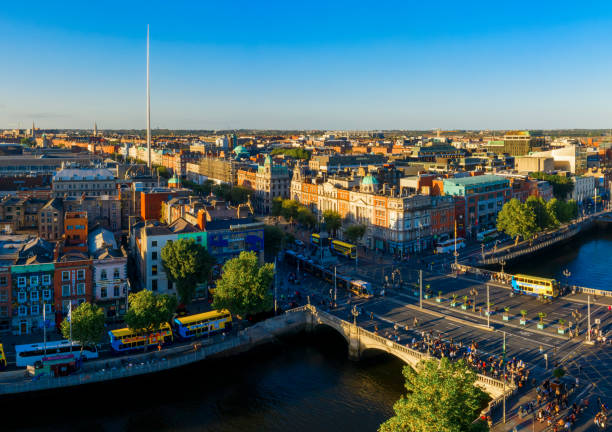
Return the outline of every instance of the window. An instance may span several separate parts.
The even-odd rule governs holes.
[[[1,289],[0,292],[0,302],[4,301],[5,303],[8,299],[8,291],[5,289]]]
[[[7,284],[7,277],[5,276],[0,276],[0,285],[4,286],[5,285]]]
[[[62,281],[69,281],[70,279],[70,272],[68,271],[62,271]]]
[[[119,268],[115,268],[114,271],[113,275],[114,279],[119,279],[120,277],[120,270]]]
[[[102,298],[106,298],[107,296],[107,289],[106,287],[102,287],[100,293],[100,297]]]
[[[84,269],[80,269],[78,270],[77,271],[77,280],[81,280],[85,279],[85,271]]]
[[[77,295],[84,295],[85,293],[85,283],[78,283],[76,287],[77,291]]]
[[[203,242],[202,241],[202,236],[197,236],[196,238],[196,242],[199,243]]]
[[[42,276],[42,284],[45,285],[50,285],[51,283],[51,276],[47,274]]]
[[[67,301],[63,301],[62,308],[63,306],[63,312],[67,313],[70,309],[70,300],[65,300]]]
[[[157,252],[155,251],[153,251],[151,255],[151,259],[154,261],[158,260],[157,259]]]
[[[152,291],[157,291],[158,287],[158,281],[155,279],[151,281],[151,287]]]
[[[19,306],[18,313],[19,316],[26,316],[27,314],[27,307],[25,306]]]
[[[157,247],[157,241],[152,241],[151,246],[153,247]]]
[[[114,291],[113,293],[114,297],[119,297],[120,295],[120,289],[118,285],[115,285],[114,287]]]
[[[48,303],[44,305],[45,311],[46,314],[50,314],[52,311],[52,305],[49,303]]]
[[[18,287],[25,287],[26,285],[26,277],[24,277],[20,276],[19,278],[18,276]]]
[[[39,295],[38,291],[34,290],[30,292],[30,299],[33,301],[38,301],[39,297]]]
[[[25,291],[19,291],[18,294],[18,302],[25,302],[27,298],[27,295]]]
[[[101,269],[100,279],[102,280],[106,280],[107,278],[107,273],[105,269],[103,269],[102,271]]]
[[[37,286],[38,284],[38,276],[31,276],[30,279],[30,285],[33,286]]]
[[[33,304],[31,307],[31,314],[34,315],[38,315],[40,312],[40,308],[39,304]]]
[[[69,297],[71,294],[70,285],[62,285],[62,297]]]
[[[158,270],[157,265],[153,265],[151,269],[151,275],[157,275]]]
[[[46,289],[44,290],[43,291],[43,300],[50,300],[51,298],[51,291],[50,289]]]

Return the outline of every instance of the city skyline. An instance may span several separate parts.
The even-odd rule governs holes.
[[[65,5],[56,10],[37,2],[26,7],[17,4],[7,5],[0,16],[1,49],[14,64],[0,71],[0,79],[7,84],[0,102],[0,128],[28,127],[33,120],[39,128],[91,128],[95,121],[100,129],[144,129],[146,125],[145,100],[146,24],[151,23],[151,128],[186,129],[319,129],[346,130],[411,129],[523,129],[608,128],[612,109],[607,102],[612,94],[606,79],[612,70],[606,49],[611,39],[612,7],[600,1],[587,10],[574,5],[552,9],[547,2],[525,8],[484,7],[484,3],[431,8],[389,4],[371,11],[361,4],[314,5],[301,9],[271,4],[264,8],[246,4],[236,10],[220,6],[185,6],[172,9],[150,6],[153,11],[142,14],[139,7],[122,8],[119,17],[110,6],[102,10]]]

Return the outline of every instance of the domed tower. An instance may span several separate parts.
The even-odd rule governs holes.
[[[294,168],[292,180],[295,181],[303,181],[305,176],[305,172],[303,167],[301,163],[297,162]]]
[[[369,174],[365,176],[361,182],[360,188],[361,192],[376,193],[378,192],[379,184],[378,180],[370,174]]]

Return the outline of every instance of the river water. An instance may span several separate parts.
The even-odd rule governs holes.
[[[612,290],[612,227],[605,228],[595,227],[588,232],[583,234],[578,238],[560,246],[554,247],[535,255],[530,256],[514,264],[505,267],[507,272],[514,273],[521,273],[553,278],[575,285],[604,290]],[[569,278],[562,274],[567,269],[570,273]]]
[[[114,432],[119,431],[217,431],[221,432],[280,431],[308,432],[315,431],[375,431],[380,423],[392,415],[392,405],[404,392],[400,360],[385,356],[363,360],[357,363],[347,360],[346,343],[336,332],[323,330],[313,334],[305,334],[257,349],[253,352],[227,359],[208,361],[173,371],[116,382],[0,401],[2,430]],[[612,289],[612,230],[595,229],[580,239],[509,266],[507,271],[563,278],[562,273],[565,268],[571,272],[570,281],[574,284],[603,289]]]

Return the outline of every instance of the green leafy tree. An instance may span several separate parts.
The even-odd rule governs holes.
[[[531,209],[534,214],[536,219],[536,223],[539,230],[544,230],[555,225],[553,219],[551,218],[547,208],[546,203],[541,197],[530,196],[526,201],[526,206]]]
[[[139,291],[141,292],[129,294],[128,300],[129,306],[128,310],[125,316],[125,322],[130,329],[141,332],[151,332],[159,329],[162,324],[169,322],[172,318],[177,307],[177,300],[175,296],[164,294],[154,294],[152,291],[146,290]]]
[[[272,216],[281,216],[283,207],[283,202],[282,198],[278,197],[277,197],[273,199],[270,212]]]
[[[344,229],[344,235],[349,242],[352,243],[357,244],[365,234],[366,230],[366,226],[361,224],[355,224],[357,225],[352,225]]]
[[[104,326],[105,322],[104,312],[102,308],[87,302],[81,304],[71,312],[72,330],[72,339],[81,343],[81,352],[85,346],[90,346],[99,343],[102,339],[105,330]],[[61,324],[61,330],[62,334],[66,339],[70,339],[70,322],[67,317]]]
[[[435,360],[422,361],[418,366],[416,371],[408,366],[404,367],[403,372],[407,394],[395,403],[393,408],[395,415],[380,426],[379,432],[456,432],[473,431],[472,421],[478,416],[480,410],[488,397],[482,390],[474,385],[478,377],[463,360],[452,362],[443,357],[439,362]]]
[[[316,224],[316,218],[310,209],[303,207],[299,207],[297,214],[297,221],[302,225],[310,229],[314,228]]]
[[[342,223],[342,217],[336,212],[331,210],[323,211],[323,219],[328,230],[335,236],[337,232],[337,230],[341,227]]]
[[[526,239],[531,239],[537,231],[536,217],[532,209],[527,206],[516,199],[512,199],[505,203],[497,218],[497,229],[504,232],[518,241],[519,237]]]
[[[550,218],[552,226],[557,226],[562,222],[559,218],[561,211],[562,202],[555,198],[553,198],[546,203],[546,207],[548,214],[549,220]]]
[[[246,188],[236,186],[231,188],[229,196],[229,200],[233,205],[241,204],[247,202],[248,198],[252,193],[252,191]]]
[[[233,314],[243,317],[271,310],[273,302],[271,287],[274,276],[274,265],[270,263],[260,266],[257,255],[253,252],[241,252],[238,257],[229,260],[224,264],[221,277],[217,282],[213,304],[214,309],[227,309]]]
[[[567,196],[571,195],[574,188],[574,184],[571,178],[566,176],[557,175],[549,174],[542,172],[536,172],[531,175],[532,177],[540,180],[544,180],[548,182],[552,185],[553,191],[553,195],[557,198],[561,200],[565,200]]]
[[[207,281],[210,276],[211,269],[216,260],[207,252],[205,248],[198,244],[192,239],[179,239],[175,241],[168,241],[161,251],[162,264],[168,278],[176,285],[180,300],[184,304],[190,303],[195,293],[196,286],[201,283]]]
[[[289,157],[297,159],[305,160],[309,160],[311,156],[311,152],[301,148],[279,148],[272,150],[271,155],[277,155],[282,154]]]
[[[284,200],[282,203],[281,214],[286,220],[290,221],[294,221],[297,217],[300,206],[298,202],[293,200]]]
[[[284,244],[285,236],[282,230],[276,226],[264,225],[264,251],[267,257],[274,257],[280,251]]]
[[[169,179],[171,177],[171,173],[169,169],[167,167],[163,166],[156,166],[156,169],[159,176],[165,178],[165,179]]]

